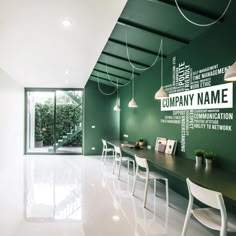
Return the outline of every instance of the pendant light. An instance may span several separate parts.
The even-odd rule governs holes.
[[[235,82],[236,80],[236,62],[228,68],[225,73],[224,77],[224,81],[229,82]]]
[[[117,102],[113,109],[115,111],[120,111],[121,110],[120,107],[118,103],[118,78],[117,81]]]
[[[113,109],[115,111],[120,111],[121,110],[119,105],[117,104],[116,104]]]
[[[133,77],[132,84],[132,98],[130,102],[128,103],[128,107],[133,108],[137,108],[138,106],[134,99],[134,79]]]
[[[155,95],[155,99],[160,100],[160,99],[169,97],[168,93],[165,90],[163,86],[163,43],[161,39],[161,55],[160,53],[161,59],[161,86],[159,90],[157,91]]]

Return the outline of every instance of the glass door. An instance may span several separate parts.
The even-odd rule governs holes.
[[[82,91],[67,91],[57,90],[56,93],[56,131],[55,135],[56,139],[55,141],[56,143],[53,150],[57,153],[82,153]]]
[[[27,110],[26,123],[26,153],[48,153],[50,148],[53,147],[54,141],[54,99],[55,95],[54,91],[26,91],[26,106]]]
[[[51,89],[46,91],[38,90],[26,90],[26,118],[25,122],[26,126],[25,152],[28,154],[34,153],[55,154],[53,153],[76,154],[82,154],[82,100],[83,90],[55,90]]]

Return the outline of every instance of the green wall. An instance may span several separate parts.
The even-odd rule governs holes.
[[[143,137],[153,148],[157,137],[159,136],[178,140],[178,146],[176,154],[182,158],[187,158],[194,159],[193,149],[202,148],[206,150],[215,152],[217,156],[215,164],[221,167],[232,171],[236,171],[236,159],[234,146],[236,138],[236,123],[235,119],[228,121],[224,121],[224,124],[232,125],[232,131],[226,131],[203,129],[192,129],[186,140],[186,148],[185,152],[180,151],[181,141],[181,126],[178,124],[168,124],[160,122],[166,116],[173,116],[173,111],[160,111],[160,101],[154,99],[154,95],[160,86],[160,62],[153,68],[141,73],[143,74],[135,79],[135,99],[139,107],[135,109],[133,108],[128,108],[128,103],[131,98],[131,84],[121,89],[121,101],[120,134],[122,139],[125,133],[129,135],[128,140],[135,141]],[[164,60],[164,86],[172,85],[172,60],[175,56],[178,63],[184,62],[190,65],[195,71],[213,65],[218,64],[220,68],[232,65],[236,59],[235,50],[236,34],[232,32],[235,31],[233,27],[236,22],[236,16],[233,10],[236,9],[236,3],[232,1],[229,11],[228,17],[224,19],[224,22],[216,24],[195,40]],[[226,84],[223,80],[224,74],[212,76],[211,81],[211,85]],[[235,113],[235,107],[231,109],[220,109],[220,112],[226,112]],[[233,98],[233,104],[235,104],[236,100],[235,95]],[[234,83],[233,87],[234,91],[236,86]]]
[[[119,138],[119,123],[120,113],[112,110],[116,102],[116,94],[108,96],[103,94],[99,91],[97,83],[90,81],[89,80],[85,87],[84,92],[84,118],[83,125],[84,129],[83,150],[83,155],[101,155],[102,149],[102,145],[101,138],[105,138],[107,137],[117,139]],[[106,94],[114,90],[114,88],[106,85],[102,85],[101,88]],[[92,147],[95,147],[95,150],[92,150]],[[92,128],[93,125],[96,128]]]

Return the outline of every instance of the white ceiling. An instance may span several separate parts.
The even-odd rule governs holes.
[[[0,68],[25,87],[83,88],[87,81],[113,28],[125,5],[128,0],[25,0],[0,0]],[[63,27],[61,23],[64,18],[70,18],[72,22],[71,27],[67,28]]]

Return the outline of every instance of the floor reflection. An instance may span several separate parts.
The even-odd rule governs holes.
[[[103,166],[103,170],[102,185],[109,193],[113,200],[113,206],[115,210],[119,211],[133,229],[134,230],[132,235],[137,236],[162,235],[168,235],[168,228],[169,208],[166,203],[165,198],[153,197],[154,195],[153,187],[149,185],[149,200],[148,207],[151,209],[143,208],[142,200],[144,188],[139,188],[145,185],[143,180],[139,187],[137,187],[137,193],[138,197],[132,197],[133,180],[134,176],[124,172],[119,181],[116,175],[111,176],[107,174],[106,168],[109,168]],[[158,184],[158,188],[164,188],[159,182]]]
[[[24,160],[24,208],[22,206],[17,219],[13,219],[17,213],[17,208],[14,204],[14,210],[9,221],[8,228],[0,229],[0,235],[9,236],[78,236],[155,236],[161,235],[174,236],[179,236],[181,233],[188,201],[184,198],[170,189],[170,207],[167,206],[165,198],[165,186],[161,183],[157,185],[157,193],[158,197],[154,197],[152,182],[149,186],[147,202],[147,208],[143,208],[143,198],[145,185],[144,181],[140,181],[135,192],[135,197],[132,196],[132,191],[134,176],[127,173],[127,168],[121,168],[120,180],[117,179],[117,175],[112,174],[112,160],[108,159],[105,165],[101,162],[101,156],[96,156],[89,157],[79,156],[75,157],[71,156],[27,156]],[[195,235],[208,236],[215,235],[213,232],[206,229],[193,220],[191,220],[189,230],[189,235]],[[22,198],[16,204],[23,203]],[[9,204],[4,208],[9,210]],[[22,212],[24,210],[24,219]]]
[[[132,198],[132,202],[134,214],[134,218],[136,219],[135,224],[135,236],[140,236],[157,235],[161,234],[162,235],[168,235],[168,222],[169,208],[166,203],[162,203],[158,208],[158,212],[156,212],[157,206],[156,207],[157,201],[158,200],[154,199],[154,209],[153,207],[154,212],[148,210],[144,208],[143,209],[143,205],[137,204],[137,200],[134,198]]]
[[[25,159],[25,175],[26,179],[25,184],[26,184],[25,199],[25,209],[26,219],[30,221],[46,221],[50,220],[71,221],[80,221],[82,218],[81,198],[82,168],[72,169],[69,159],[67,162],[62,162],[59,157],[58,159],[52,157],[50,158],[29,158]]]

